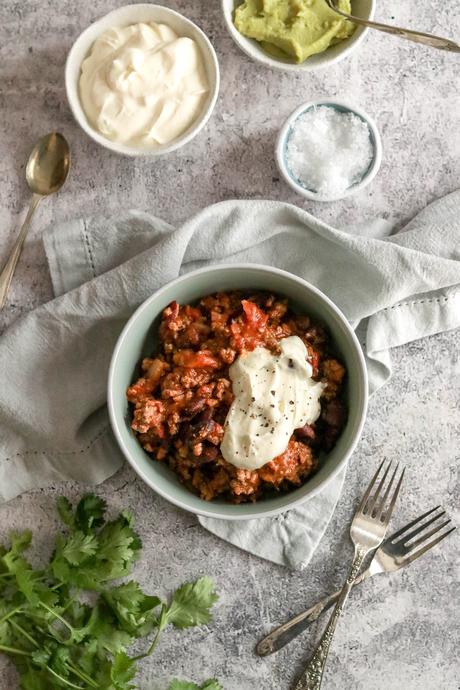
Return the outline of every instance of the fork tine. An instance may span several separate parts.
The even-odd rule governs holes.
[[[379,509],[375,511],[375,517],[380,520],[383,510],[383,509],[390,494],[391,489],[393,485],[395,478],[399,468],[399,464],[398,462],[388,485],[379,505]],[[372,515],[373,509],[371,514]]]
[[[394,534],[391,541],[395,544],[405,544],[418,534],[423,531],[432,524],[445,515],[447,514],[443,511],[434,516],[429,520],[407,534],[405,533],[402,537],[397,543],[395,540],[395,536]]]
[[[404,565],[411,563],[439,543],[451,533],[456,530],[455,526],[449,530],[435,539],[430,542],[423,547],[410,554],[410,555],[404,558]]]
[[[365,507],[373,488],[378,477],[385,463],[385,459],[381,464],[377,470],[370,483],[368,487],[358,508],[358,512],[363,512],[364,507]]]
[[[384,495],[381,500],[379,507],[375,514],[376,519],[381,519],[384,507],[387,501],[399,468],[399,462],[394,471],[387,488]]]
[[[441,506],[437,506],[418,517],[394,533],[389,537],[385,540],[394,543],[396,539],[402,535],[408,530],[410,530],[414,526],[433,513],[441,508]]]
[[[373,512],[380,494],[384,486],[392,464],[391,460],[378,486],[374,495],[370,498],[366,507],[366,512],[371,515]],[[391,487],[391,482],[389,487]]]
[[[378,517],[386,526],[389,523],[396,501],[398,497],[404,476],[405,472],[405,468],[403,468],[398,482],[393,493],[390,504],[384,515],[382,513],[384,505],[383,500],[379,512]],[[393,479],[395,478],[399,465],[398,465],[391,479],[390,486],[393,484]]]
[[[407,544],[407,549],[408,547],[409,552],[419,545],[425,542],[430,538],[441,531],[446,526],[452,522],[449,518],[448,520],[444,522],[440,525],[435,527],[427,533],[422,535],[412,543]]]

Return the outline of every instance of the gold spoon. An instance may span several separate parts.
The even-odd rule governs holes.
[[[325,0],[330,8],[338,14],[348,19],[355,24],[364,26],[379,30],[388,33],[394,34],[411,41],[432,47],[453,52],[460,52],[460,46],[452,40],[429,34],[412,30],[362,19],[353,15],[344,12],[336,6],[337,0]]]
[[[29,210],[9,258],[0,274],[0,310],[4,305],[13,275],[27,235],[33,214],[38,204],[42,198],[58,191],[67,178],[70,166],[70,153],[69,146],[64,136],[56,132],[52,132],[39,140],[30,154],[26,169],[26,181],[33,195]]]

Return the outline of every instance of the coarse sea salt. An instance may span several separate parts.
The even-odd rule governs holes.
[[[351,186],[359,182],[368,170],[374,154],[369,128],[366,122],[354,113],[340,111],[333,107],[323,105],[311,108],[299,116],[293,124],[287,147],[287,166],[290,172],[305,188],[318,194],[319,197],[338,198]]]

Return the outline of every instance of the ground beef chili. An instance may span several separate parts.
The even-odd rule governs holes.
[[[307,316],[295,314],[289,309],[288,300],[263,292],[230,291],[206,296],[195,306],[171,303],[163,312],[159,333],[159,352],[141,363],[142,375],[126,392],[133,409],[132,427],[145,451],[155,459],[168,464],[186,486],[206,501],[219,497],[233,503],[254,501],[280,491],[284,492],[302,484],[317,469],[321,451],[329,451],[333,446],[346,420],[347,413],[342,397],[345,368],[332,353],[330,338],[324,327]],[[277,354],[279,340],[290,335],[298,335],[305,343],[315,379],[326,383],[321,399],[321,416],[315,423],[296,430],[290,439],[285,452],[255,471],[238,468],[225,461],[220,451],[226,417],[233,398],[229,367],[241,353],[262,346]]]

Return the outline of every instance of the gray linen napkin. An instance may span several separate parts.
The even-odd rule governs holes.
[[[339,305],[361,336],[368,366],[372,393],[388,379],[391,369],[389,348],[460,325],[460,302],[460,192],[455,192],[425,209],[399,233],[390,237],[391,227],[382,220],[338,231],[292,205],[267,201],[226,201],[205,209],[177,230],[148,214],[132,211],[110,218],[78,220],[48,230],[44,237],[56,298],[16,322],[0,339],[0,499],[8,500],[22,492],[68,478],[96,484],[108,478],[123,462],[111,433],[104,404],[108,363],[117,337],[131,312],[159,287],[184,272],[211,263],[251,262],[272,265],[291,271],[316,285]],[[205,519],[200,522],[213,533],[257,555],[292,568],[306,566],[332,515],[343,484],[343,472],[316,498],[280,517],[242,523]]]

